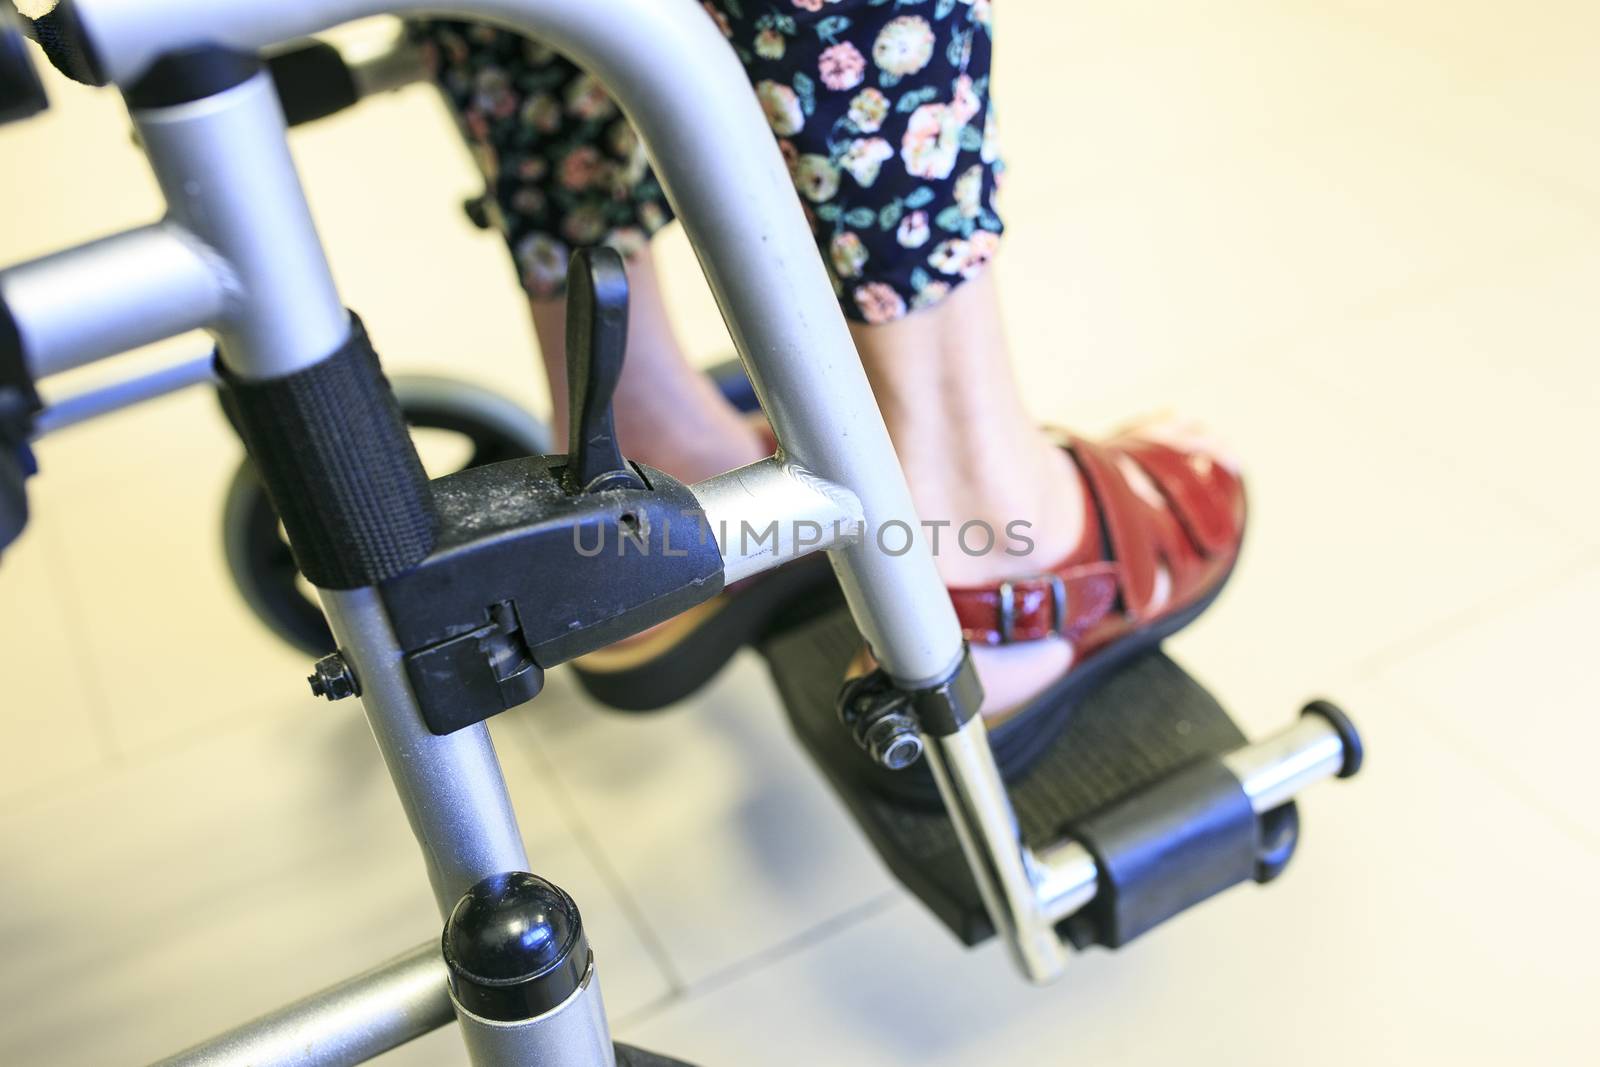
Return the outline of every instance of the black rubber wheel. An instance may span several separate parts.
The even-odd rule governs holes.
[[[279,523],[251,462],[244,460],[228,489],[223,516],[224,549],[229,569],[245,601],[272,632],[307,654],[317,658],[334,651],[334,641],[312,592],[301,577]],[[455,469],[466,469],[550,451],[549,435],[545,425],[513,403],[481,387],[447,379],[415,376],[394,378],[394,388],[407,422],[414,430],[439,431],[461,438],[465,446],[465,460],[450,464]],[[449,471],[433,470],[435,476]]]

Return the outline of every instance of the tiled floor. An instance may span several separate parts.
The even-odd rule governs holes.
[[[1600,437],[1600,10],[1590,1],[1504,4],[1146,0],[1124,4],[1007,4],[1000,13],[999,90],[1011,144],[1008,249],[999,266],[1011,327],[1039,417],[1092,429],[1167,406],[1202,416],[1230,439],[1252,473],[1254,517],[1247,557],[1224,600],[1173,646],[1255,732],[1273,729],[1315,692],[1345,701],[1369,734],[1370,770],[1357,782],[1308,797],[1303,853],[1280,884],[1221,897],[1122,955],[1088,955],[1057,988],[1025,988],[994,947],[964,953],[891,881],[788,737],[760,664],[746,658],[690,704],[643,723],[595,713],[559,675],[536,705],[494,726],[535,864],[584,902],[619,1036],[706,1064],[1266,1064],[1591,1062],[1600,1037],[1600,822],[1589,743],[1600,743],[1593,604],[1600,599]],[[225,583],[216,522],[237,451],[208,397],[192,393],[44,442],[32,529],[0,566],[0,1003],[0,1064],[64,1066],[143,1062],[424,939],[437,922],[409,835],[355,708],[305,700],[302,662],[264,634]],[[414,90],[296,135],[295,144],[342,287],[396,369],[456,373],[540,406],[527,323],[495,240],[467,229],[454,208],[476,180],[429,94]],[[0,133],[1,263],[151,218],[158,206],[114,97],[51,81],[55,114]],[[692,349],[709,361],[728,344],[680,235],[664,241],[674,305]],[[396,1065],[464,1062],[447,1031],[391,1056]]]

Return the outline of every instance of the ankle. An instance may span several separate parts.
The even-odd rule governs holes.
[[[982,586],[1038,574],[1060,563],[1080,546],[1084,533],[1083,485],[1070,456],[1031,427],[1002,455],[986,449],[986,462],[976,467],[958,457],[942,463],[907,462],[907,473],[914,501],[925,524],[941,576],[952,587]]]

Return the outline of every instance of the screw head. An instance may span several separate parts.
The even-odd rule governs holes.
[[[313,694],[331,701],[336,701],[360,694],[360,687],[351,669],[341,653],[336,652],[315,663],[313,674],[307,679]]]
[[[923,743],[915,723],[909,716],[898,714],[887,714],[869,725],[861,739],[868,754],[880,765],[892,771],[902,770],[916,763],[923,755]]]

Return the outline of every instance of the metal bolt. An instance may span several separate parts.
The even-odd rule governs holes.
[[[360,686],[353,672],[341,653],[336,652],[316,662],[313,674],[307,679],[314,696],[324,697],[330,701],[336,701],[360,694]]]
[[[924,750],[919,724],[907,694],[896,690],[882,670],[849,682],[840,696],[839,715],[855,741],[872,760],[884,768],[894,771],[905,769],[918,761]]]
[[[905,715],[891,713],[876,719],[864,731],[860,739],[868,754],[883,767],[895,771],[904,769],[915,763],[923,755],[923,743],[914,720]]]

